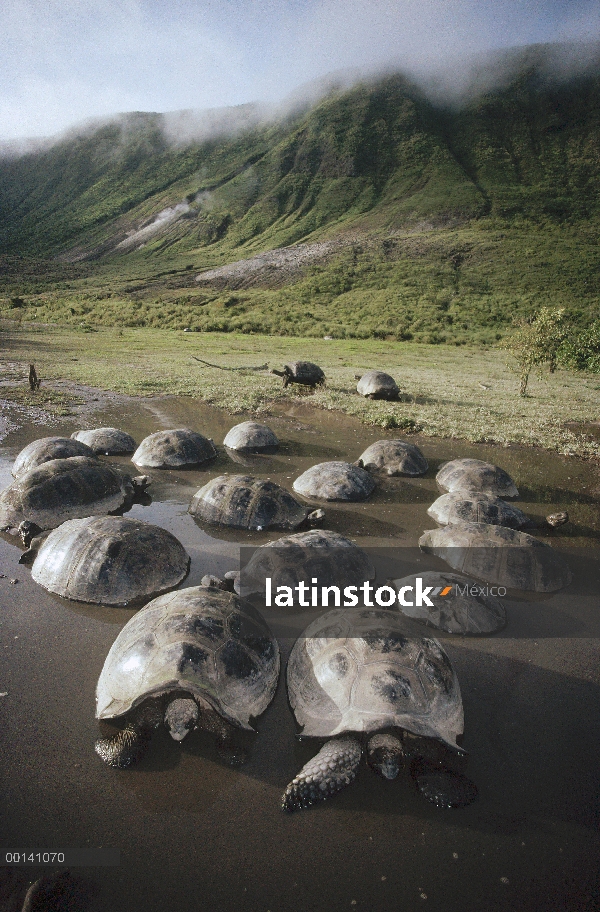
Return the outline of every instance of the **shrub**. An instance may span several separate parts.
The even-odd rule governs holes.
[[[565,339],[560,349],[558,357],[560,365],[575,370],[585,370],[600,373],[600,319],[582,331],[572,333]]]

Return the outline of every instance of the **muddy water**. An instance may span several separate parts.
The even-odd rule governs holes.
[[[597,756],[600,741],[599,602],[599,472],[593,464],[530,450],[415,438],[431,464],[425,478],[384,480],[368,503],[327,507],[327,526],[365,545],[411,547],[432,523],[425,511],[437,494],[434,477],[440,462],[459,456],[473,456],[501,464],[514,477],[521,492],[519,507],[540,521],[547,513],[568,509],[572,523],[553,532],[536,533],[562,552],[576,573],[573,584],[561,594],[532,600],[507,600],[508,625],[500,637],[443,640],[457,670],[464,698],[467,771],[479,788],[479,801],[462,810],[438,810],[418,797],[408,776],[386,783],[364,767],[353,786],[321,806],[288,817],[278,809],[282,790],[315,750],[313,744],[296,741],[282,681],[274,701],[261,720],[246,766],[235,770],[221,765],[210,739],[196,732],[178,746],[159,731],[149,753],[136,769],[121,772],[104,768],[95,754],[94,689],[105,655],[131,610],[78,605],[50,595],[33,583],[12,539],[0,539],[0,626],[3,656],[0,679],[0,729],[3,782],[2,845],[10,848],[115,847],[122,853],[119,867],[76,868],[91,910],[240,910],[244,912],[298,912],[306,910],[546,910],[594,910],[599,908],[600,806]],[[227,533],[197,526],[186,511],[191,496],[210,476],[237,471],[261,475],[287,485],[310,464],[330,459],[356,459],[371,441],[395,434],[366,428],[346,417],[297,405],[264,418],[283,442],[278,454],[237,465],[223,452],[207,471],[151,472],[153,503],[135,507],[131,514],[166,527],[181,540],[193,559],[186,585],[195,585],[206,572],[221,573],[237,565],[239,546],[272,540],[277,534]],[[46,429],[27,424],[7,435],[0,453],[0,487],[9,482],[11,461],[24,444],[44,434],[69,433],[83,426],[117,425],[139,439],[161,428],[189,426],[220,441],[236,419],[189,400],[158,399],[97,410],[88,422],[65,420]],[[130,467],[127,457],[111,460]]]

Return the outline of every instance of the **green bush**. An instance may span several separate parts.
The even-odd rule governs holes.
[[[600,373],[600,319],[584,330],[572,333],[566,338],[561,346],[558,357],[560,365],[575,370],[583,370]]]

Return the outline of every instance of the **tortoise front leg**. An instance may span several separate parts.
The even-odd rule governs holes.
[[[198,700],[198,718],[197,727],[202,730],[214,735],[217,752],[221,760],[232,766],[244,765],[248,758],[248,752],[239,742],[239,730],[220,716],[212,707],[204,705]]]
[[[343,738],[333,739],[326,743],[315,757],[306,764],[286,789],[282,798],[282,809],[291,812],[298,810],[330,797],[353,782],[356,776],[362,755],[362,747],[358,739],[348,736]]]
[[[125,769],[139,761],[148,747],[153,731],[163,722],[162,702],[154,700],[143,704],[134,712],[125,728],[112,737],[96,739],[95,751],[107,765],[116,768]]]

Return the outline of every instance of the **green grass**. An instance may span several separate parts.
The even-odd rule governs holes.
[[[72,414],[72,406],[83,403],[83,398],[47,388],[41,388],[32,392],[26,384],[15,386],[0,382],[0,399],[28,408],[42,408],[53,415],[64,416]]]
[[[491,219],[461,228],[397,232],[391,237],[370,236],[340,248],[329,260],[308,266],[302,275],[277,288],[260,286],[221,290],[199,285],[194,280],[201,262],[177,256],[161,267],[123,261],[60,268],[56,263],[39,263],[27,273],[20,261],[7,260],[0,281],[0,316],[27,320],[88,326],[146,327],[299,336],[332,336],[336,338],[373,338],[452,344],[494,344],[507,332],[514,317],[522,317],[549,303],[565,309],[575,323],[586,327],[600,312],[600,291],[596,277],[600,271],[600,251],[595,230],[586,225],[555,227],[520,224],[507,229]]]
[[[515,315],[524,316],[544,305],[564,308],[575,323],[585,328],[600,313],[600,215],[598,138],[600,134],[600,73],[597,69],[568,81],[549,78],[544,67],[544,46],[515,52],[512,76],[501,89],[476,95],[453,109],[435,104],[400,74],[331,94],[312,107],[280,122],[209,141],[173,147],[164,136],[162,115],[132,114],[39,152],[0,160],[0,314],[32,321],[65,323],[91,329],[97,326],[142,327],[299,336],[409,340],[435,344],[494,344],[506,331]],[[340,244],[328,260],[308,266],[300,276],[266,278],[242,288],[197,285],[196,273],[280,246],[324,240]],[[136,249],[119,251],[116,244],[152,221],[158,212],[186,201],[190,211]]]
[[[57,326],[5,324],[0,336],[0,367],[11,377],[11,362],[34,363],[41,378],[65,379],[131,395],[151,396],[164,394],[193,396],[233,413],[248,412],[264,416],[272,408],[299,401],[356,416],[365,423],[388,428],[398,427],[401,436],[413,427],[430,436],[451,436],[477,442],[538,446],[565,454],[589,457],[600,457],[600,444],[591,437],[571,430],[566,423],[587,421],[597,415],[600,383],[595,375],[574,374],[561,370],[542,379],[532,378],[529,397],[518,397],[518,378],[508,370],[504,353],[494,349],[480,350],[465,346],[454,348],[379,340],[324,340],[211,333],[207,334],[181,333],[148,329],[99,329],[95,334]],[[193,356],[227,367],[255,366],[268,362],[270,367],[280,367],[286,360],[312,359],[324,369],[328,384],[311,395],[295,385],[283,390],[280,379],[269,373],[226,371],[201,365]],[[395,403],[366,400],[356,394],[356,375],[372,367],[384,370],[396,378],[402,392],[402,401]]]
[[[568,395],[578,416],[586,417],[578,396],[592,381],[562,373],[537,389],[536,406],[512,401],[512,384],[499,353],[484,353],[505,337],[514,319],[533,314],[542,306],[562,307],[578,330],[592,325],[600,313],[600,156],[600,72],[597,67],[571,80],[550,78],[544,61],[549,49],[541,46],[513,52],[512,75],[498,89],[476,94],[454,108],[434,103],[399,73],[336,93],[280,122],[186,146],[168,144],[161,115],[132,114],[38,152],[0,159],[0,317],[29,326],[57,324],[71,329],[50,330],[50,338],[77,338],[89,359],[79,372],[95,364],[101,386],[122,375],[107,348],[109,339],[152,338],[161,372],[148,379],[134,352],[127,354],[132,370],[120,379],[137,393],[169,388],[226,401],[227,408],[261,408],[277,392],[272,379],[230,376],[226,386],[208,373],[201,389],[179,363],[180,349],[248,346],[250,353],[277,352],[280,359],[319,351],[323,336],[332,336],[321,357],[340,351],[327,366],[332,385],[313,399],[324,406],[350,410],[380,424],[417,417],[429,433],[454,433],[455,421],[462,437],[537,442],[556,449],[591,452],[587,444],[557,429],[568,414]],[[264,276],[238,287],[197,284],[198,272],[299,242],[332,242],[331,255],[293,275]],[[362,351],[367,362],[389,353],[391,373],[408,361],[416,373],[404,379],[414,402],[392,407],[362,403],[347,394],[348,376],[337,374],[353,340],[372,340]],[[455,379],[450,384],[462,391],[461,369],[468,387],[477,371],[496,370],[491,394],[461,401],[444,416],[445,374],[423,373],[419,365],[431,357],[429,346]],[[158,213],[185,200],[190,210],[136,250],[118,251],[117,243],[150,223]],[[176,337],[172,333],[187,327],[198,332]],[[348,362],[348,371],[375,365]],[[585,394],[590,415],[597,407]]]

